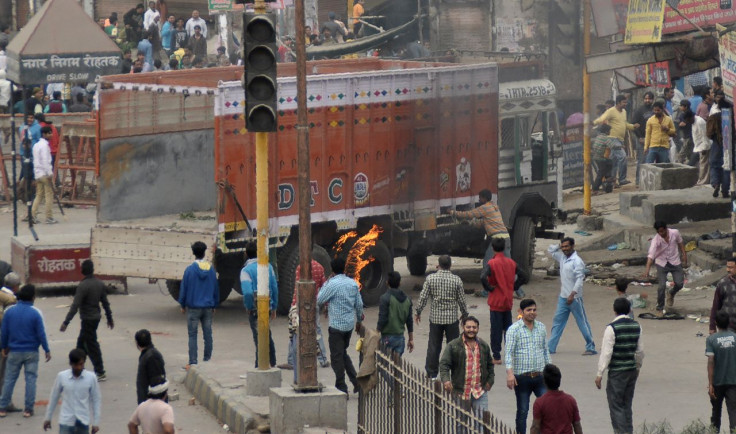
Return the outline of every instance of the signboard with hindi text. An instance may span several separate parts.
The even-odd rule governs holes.
[[[583,136],[583,125],[572,125],[565,128],[563,147],[563,189],[566,189],[583,186],[584,182]]]
[[[665,4],[665,0],[629,0],[628,11],[624,41],[627,44],[638,44],[655,43],[661,41]]]
[[[98,76],[111,75],[120,73],[122,60],[119,51],[115,52],[88,54],[23,56],[19,58],[13,53],[9,54],[7,59],[8,77],[22,77],[24,83],[68,82],[72,83],[85,82],[94,82]]]
[[[721,76],[723,81],[724,93],[730,99],[736,86],[736,32],[729,32],[719,38],[719,52],[721,72]]]

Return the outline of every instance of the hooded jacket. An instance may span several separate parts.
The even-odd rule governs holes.
[[[379,314],[377,326],[377,330],[384,335],[404,335],[404,325],[409,333],[413,333],[412,308],[412,301],[404,292],[396,288],[389,288],[387,292],[381,296],[379,303]]]
[[[216,274],[214,268],[211,263],[205,260],[197,260],[186,268],[180,287],[180,292],[178,301],[182,308],[193,308],[197,309],[210,308],[215,308],[219,303],[219,288]]]

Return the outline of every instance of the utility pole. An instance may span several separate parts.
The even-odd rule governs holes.
[[[297,342],[296,371],[297,369],[297,390],[306,391],[318,390],[316,358],[316,328],[317,312],[315,283],[312,278],[311,268],[312,248],[311,227],[310,154],[307,105],[305,14],[304,0],[296,0],[295,7],[297,100],[297,147],[299,219],[299,240],[300,278],[297,284],[297,302],[299,318],[299,325],[296,336]]]
[[[586,60],[590,53],[590,17],[591,13],[590,4],[590,0],[583,0],[583,48],[584,54],[582,63],[583,69],[583,109],[584,123],[583,127],[584,133],[583,149],[584,165],[584,199],[583,212],[586,216],[591,214],[591,156],[590,129],[590,80],[586,64]]]

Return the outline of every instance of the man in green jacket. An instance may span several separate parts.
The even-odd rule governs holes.
[[[399,287],[401,280],[401,276],[397,271],[388,272],[388,282],[389,290],[379,299],[379,314],[377,326],[377,330],[381,332],[381,342],[386,348],[399,354],[403,355],[405,348],[404,330],[406,329],[409,335],[408,346],[409,352],[412,352],[414,348],[413,331],[412,310],[412,301]]]
[[[470,400],[474,412],[486,411],[488,407],[487,392],[493,387],[495,375],[489,345],[477,336],[479,324],[479,320],[471,315],[463,319],[463,332],[461,336],[451,341],[444,350],[440,362],[440,377],[446,391],[452,391],[464,400]],[[472,377],[470,381],[466,382],[466,372],[471,372]]]

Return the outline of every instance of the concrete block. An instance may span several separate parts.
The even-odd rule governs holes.
[[[683,189],[692,187],[697,183],[698,175],[698,168],[678,163],[658,163],[654,164],[642,164],[640,170],[640,187],[642,191],[664,190]]]
[[[296,391],[291,387],[271,388],[270,395],[270,418],[272,432],[283,434],[292,434],[301,433],[306,425],[332,428],[340,430],[347,430],[347,400],[345,394],[333,387],[325,387],[322,392],[308,393],[301,393]]]
[[[603,228],[603,216],[581,215],[577,216],[577,223],[578,229],[585,231],[597,231]]]
[[[273,368],[266,370],[261,370],[254,368],[248,370],[246,384],[246,395],[255,396],[269,396],[269,390],[274,387],[281,387],[282,380],[281,369]]]

